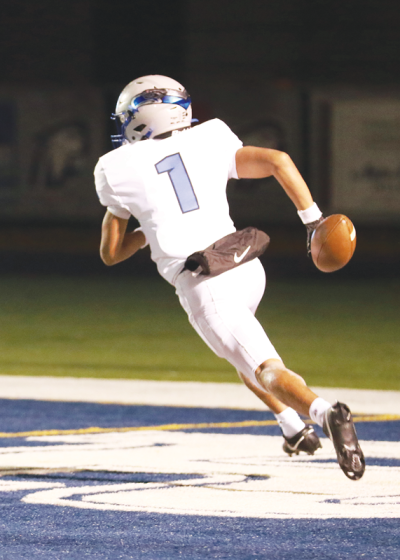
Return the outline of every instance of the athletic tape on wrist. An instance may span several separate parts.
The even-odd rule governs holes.
[[[322,213],[315,202],[314,201],[313,205],[308,208],[304,210],[298,210],[298,214],[304,225],[315,221],[319,219],[322,215]]]

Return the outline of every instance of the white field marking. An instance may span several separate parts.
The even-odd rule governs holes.
[[[65,484],[56,482],[46,482],[24,481],[19,481],[1,480],[0,478],[0,492],[11,492],[27,490],[47,489],[54,488],[60,488],[65,487]]]
[[[45,400],[71,402],[88,402],[167,406],[226,408],[250,410],[265,410],[265,405],[250,391],[243,384],[237,383],[164,382],[159,381],[99,379],[89,378],[65,378],[18,376],[0,376],[0,398]],[[330,388],[312,387],[315,393],[332,403],[338,400],[347,404],[353,412],[365,414],[398,414],[400,409],[400,391],[379,391],[338,388]]]
[[[354,226],[353,225],[353,229],[350,235],[350,240],[353,241],[355,239],[356,235],[356,231]]]
[[[314,457],[302,456],[289,458],[283,454],[281,436],[267,436],[149,431],[141,432],[39,438],[55,445],[0,449],[0,469],[47,468],[53,470],[76,470],[109,471],[112,479],[112,472],[196,475],[194,479],[186,479],[162,482],[105,484],[100,481],[97,485],[62,487],[51,484],[49,488],[31,492],[23,498],[23,502],[88,509],[157,512],[167,514],[268,518],[371,518],[400,517],[400,467],[368,467],[368,458],[374,457],[400,460],[400,442],[361,441],[368,468],[363,478],[356,482],[347,479],[336,463],[334,450],[330,441],[323,438],[323,449],[318,451]],[[20,482],[9,481],[7,491],[11,491],[12,483],[18,491]]]

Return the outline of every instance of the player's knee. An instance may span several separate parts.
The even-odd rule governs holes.
[[[261,364],[255,373],[258,381],[267,391],[273,393],[277,388],[286,386],[295,377],[300,380],[305,384],[304,380],[299,375],[288,369],[286,367],[281,360],[271,359]]]
[[[258,381],[268,392],[273,392],[275,387],[280,384],[280,380],[282,376],[283,372],[288,371],[284,365],[280,360],[272,359],[273,360],[268,360],[262,364],[257,369],[255,373]]]

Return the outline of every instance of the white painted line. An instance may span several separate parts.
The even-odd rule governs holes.
[[[0,448],[0,465],[3,470],[50,469],[54,471],[91,470],[95,479],[97,471],[109,472],[109,480],[113,480],[113,473],[145,473],[157,475],[153,480],[132,482],[102,483],[76,484],[72,481],[66,486],[54,479],[46,485],[34,487],[31,481],[7,480],[0,487],[1,491],[9,493],[18,492],[14,499],[19,499],[26,485],[23,503],[106,511],[135,511],[183,515],[299,519],[360,518],[400,518],[399,498],[400,474],[400,441],[360,441],[367,459],[367,469],[363,478],[357,483],[346,478],[335,461],[335,452],[331,442],[323,437],[322,447],[313,458],[306,455],[289,458],[282,452],[282,436],[260,436],[249,434],[221,434],[149,431],[149,432],[114,433],[85,436],[59,436],[44,438],[29,438],[47,445]],[[368,466],[369,459],[375,459],[375,465]],[[161,474],[174,474],[169,480]],[[184,474],[196,475],[188,478]]]
[[[242,384],[228,383],[172,382],[138,380],[55,377],[9,376],[0,376],[0,398],[46,400],[54,401],[110,403],[167,406],[229,408],[249,410],[265,410],[265,405]],[[333,403],[337,400],[347,403],[353,412],[367,414],[400,414],[400,391],[380,391],[337,388],[319,388],[312,388],[318,395]]]

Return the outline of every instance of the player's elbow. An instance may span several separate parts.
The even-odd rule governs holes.
[[[291,158],[287,153],[282,151],[274,150],[273,160],[273,164],[274,166],[277,170],[281,170],[293,165],[293,162]]]
[[[113,257],[109,252],[104,250],[105,249],[100,249],[100,257],[103,262],[106,266],[112,266],[116,264],[117,264],[118,261],[114,258]]]

